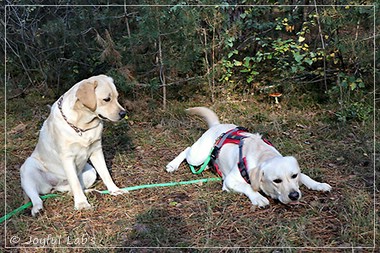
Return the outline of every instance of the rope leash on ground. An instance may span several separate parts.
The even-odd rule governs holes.
[[[223,180],[220,178],[203,178],[205,179],[201,179],[186,181],[174,182],[162,183],[152,184],[140,185],[123,188],[121,189],[123,190],[130,191],[149,188],[162,187],[178,186],[183,185],[194,184],[199,183],[203,183]],[[7,220],[13,216],[32,206],[32,202],[29,202],[25,204],[7,214],[0,218],[0,224]],[[41,196],[41,199],[45,199],[57,197],[62,196],[58,194],[48,194],[46,195]],[[102,194],[109,194],[109,190],[99,191],[95,191],[98,192]]]

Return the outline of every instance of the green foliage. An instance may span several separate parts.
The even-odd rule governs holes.
[[[118,15],[115,11],[108,8],[96,7],[58,6],[16,6],[8,7],[7,17],[7,57],[12,64],[8,64],[8,70],[12,77],[8,82],[9,86],[18,85],[24,88],[34,84],[46,83],[60,93],[67,89],[76,82],[94,74],[104,73],[112,66],[104,64],[100,58],[102,51],[96,40],[97,31],[103,31],[107,26],[107,22],[112,19],[111,15]]]
[[[222,75],[219,80],[228,86],[233,82],[242,89],[247,88],[253,91],[269,86],[274,87],[278,90],[307,90],[308,81],[319,84],[319,89],[312,88],[312,92],[317,92],[321,96],[328,92],[331,102],[338,103],[341,110],[337,113],[339,120],[355,119],[360,121],[366,120],[372,111],[371,107],[361,101],[367,92],[371,90],[371,85],[365,85],[372,82],[373,58],[373,44],[371,40],[371,23],[373,19],[373,6],[355,8],[351,7],[321,7],[317,10],[312,6],[295,9],[290,7],[276,7],[268,9],[263,9],[255,6],[243,9],[235,28],[228,30],[225,41],[225,54],[220,65]],[[368,14],[364,18],[363,13]],[[338,100],[334,95],[338,96]]]
[[[154,75],[159,75],[159,51],[159,39],[162,43],[162,58],[165,71],[169,70],[177,76],[173,76],[173,79],[180,76],[196,71],[194,63],[199,61],[200,53],[202,49],[200,46],[201,42],[198,37],[198,31],[195,27],[199,27],[200,13],[193,8],[181,7],[178,5],[172,7],[158,6],[144,6],[138,9],[139,13],[131,23],[135,27],[135,31],[129,36],[124,35],[120,46],[128,46],[127,51],[134,55],[131,61],[138,70],[145,71],[154,70]],[[148,75],[147,82],[155,76]],[[138,51],[142,48],[144,48],[143,52]],[[165,74],[170,75],[170,73]]]
[[[330,95],[330,102],[339,103],[343,110],[358,111],[359,105],[352,109],[350,105],[361,101],[362,96],[371,91],[373,78],[373,6],[316,6],[311,5],[293,6],[287,1],[270,1],[274,6],[260,6],[264,1],[253,1],[254,5],[235,5],[228,1],[218,6],[195,6],[191,3],[169,0],[164,3],[154,0],[143,6],[134,5],[118,6],[106,5],[102,6],[48,5],[48,1],[44,0],[35,6],[6,6],[7,64],[9,88],[20,88],[24,90],[34,86],[46,85],[54,89],[58,95],[79,80],[95,74],[108,73],[114,77],[123,93],[129,94],[137,87],[148,87],[149,92],[157,92],[164,82],[175,87],[170,90],[172,98],[184,91],[189,92],[199,89],[217,94],[227,88],[234,87],[234,92],[249,91],[255,92],[269,86],[279,90],[300,90],[313,92],[320,96]],[[211,4],[205,0],[202,4]]]
[[[248,83],[258,79],[259,72],[268,73],[272,73],[272,74],[282,78],[299,74],[304,73],[304,71],[314,63],[321,60],[324,53],[320,50],[316,52],[310,52],[308,44],[290,39],[284,40],[280,38],[273,40],[270,38],[260,39],[262,38],[255,38],[256,42],[262,47],[252,56],[245,56],[242,61],[234,59],[232,56],[239,57],[239,52],[234,50],[228,54],[228,59],[223,59],[223,66],[226,71],[222,79],[224,81],[228,81],[233,75],[233,71],[240,71],[240,73],[245,73],[246,81]]]
[[[309,44],[306,40],[306,36],[309,36],[311,29],[316,29],[316,15],[308,15],[309,21],[303,22],[299,32],[295,32],[294,24],[286,17],[279,17],[269,21],[267,26],[258,25],[251,20],[256,18],[255,12],[258,7],[253,7],[250,9],[246,9],[244,13],[240,15],[244,21],[249,19],[249,22],[242,22],[242,30],[251,29],[255,30],[249,39],[251,43],[243,47],[239,46],[237,47],[232,43],[226,44],[231,50],[222,63],[225,73],[220,80],[225,81],[229,81],[235,72],[238,77],[242,72],[248,85],[249,83],[265,80],[268,73],[271,77],[271,82],[281,82],[286,78],[293,78],[298,75],[312,74],[321,73],[316,71],[324,59],[325,53],[320,47],[315,47],[311,50]],[[269,29],[272,33],[266,33],[259,29]],[[234,36],[227,41],[235,41]],[[262,22],[258,20],[255,22]]]
[[[340,107],[336,114],[338,121],[345,122],[352,120],[362,121],[366,121],[370,118],[373,111],[373,107],[368,102],[363,95],[365,85],[362,79],[354,76],[350,76],[343,73],[338,74],[337,84],[329,90],[329,94],[332,100],[338,98],[337,101]]]
[[[337,112],[336,111],[336,116],[338,120],[338,121],[345,122],[352,120],[356,120],[362,122],[364,122],[370,119],[373,112],[372,105],[361,102],[354,102],[352,103],[345,104],[341,107],[343,108]]]

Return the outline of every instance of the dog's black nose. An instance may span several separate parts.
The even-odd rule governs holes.
[[[126,115],[126,111],[123,110],[119,112],[119,115],[122,120]]]
[[[299,199],[299,193],[296,191],[289,193],[288,197],[289,197],[290,200],[295,201]]]

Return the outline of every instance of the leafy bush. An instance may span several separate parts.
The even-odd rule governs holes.
[[[5,19],[7,40],[7,67],[9,87],[26,90],[32,87],[48,86],[60,94],[77,81],[94,74],[109,73],[120,82],[122,92],[129,93],[138,84],[148,87],[154,87],[155,92],[167,85],[176,85],[170,91],[177,95],[192,88],[206,90],[211,93],[211,97],[229,87],[234,87],[236,93],[245,90],[256,91],[266,87],[282,90],[309,90],[323,97],[328,92],[333,103],[339,102],[347,109],[372,89],[373,49],[373,6],[315,6],[311,5],[287,6],[288,1],[274,1],[272,6],[258,6],[264,1],[254,0],[255,6],[234,5],[234,1],[228,1],[220,5],[196,7],[170,0],[164,5],[155,0],[149,3],[155,6],[126,5],[122,6],[95,6],[43,5],[52,3],[44,0],[37,6],[10,6],[0,7],[2,12],[7,8]],[[354,92],[356,96],[340,97]],[[0,38],[5,41],[4,33],[0,33]]]
[[[362,79],[354,76],[349,76],[343,73],[338,73],[337,84],[329,90],[329,94],[332,100],[336,99],[339,105],[339,109],[336,113],[337,119],[342,122],[346,122],[352,120],[363,121],[367,121],[370,117],[373,112],[373,106],[369,104],[367,100],[363,94],[365,91],[365,85]]]

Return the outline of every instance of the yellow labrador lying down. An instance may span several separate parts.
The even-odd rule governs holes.
[[[102,149],[101,140],[103,120],[115,122],[125,118],[126,112],[117,101],[118,93],[111,77],[100,75],[84,80],[76,84],[59,99],[53,105],[49,116],[41,128],[38,142],[34,151],[21,167],[21,184],[25,194],[31,199],[33,205],[31,213],[33,217],[43,209],[43,204],[39,195],[48,193],[53,190],[73,192],[75,209],[91,208],[82,189],[89,187],[96,181],[96,170],[112,195],[124,193],[114,183],[106,166]],[[89,159],[94,167],[89,164]]]
[[[272,198],[277,199],[282,203],[287,204],[298,201],[301,197],[301,193],[299,189],[299,185],[303,184],[310,189],[321,191],[331,191],[331,186],[325,183],[320,183],[301,173],[297,160],[290,156],[284,157],[267,141],[262,138],[261,135],[249,133],[243,129],[231,124],[220,124],[217,116],[214,112],[207,108],[201,107],[187,109],[188,113],[201,116],[207,121],[209,128],[192,146],[187,148],[166,166],[166,171],[171,172],[177,170],[182,161],[186,159],[189,164],[195,166],[199,166],[203,164],[209,155],[215,145],[212,155],[212,162],[217,171],[223,177],[223,190],[236,192],[245,194],[251,201],[254,206],[263,207],[270,204],[268,199],[259,193],[260,190]],[[225,145],[219,143],[227,141]]]

